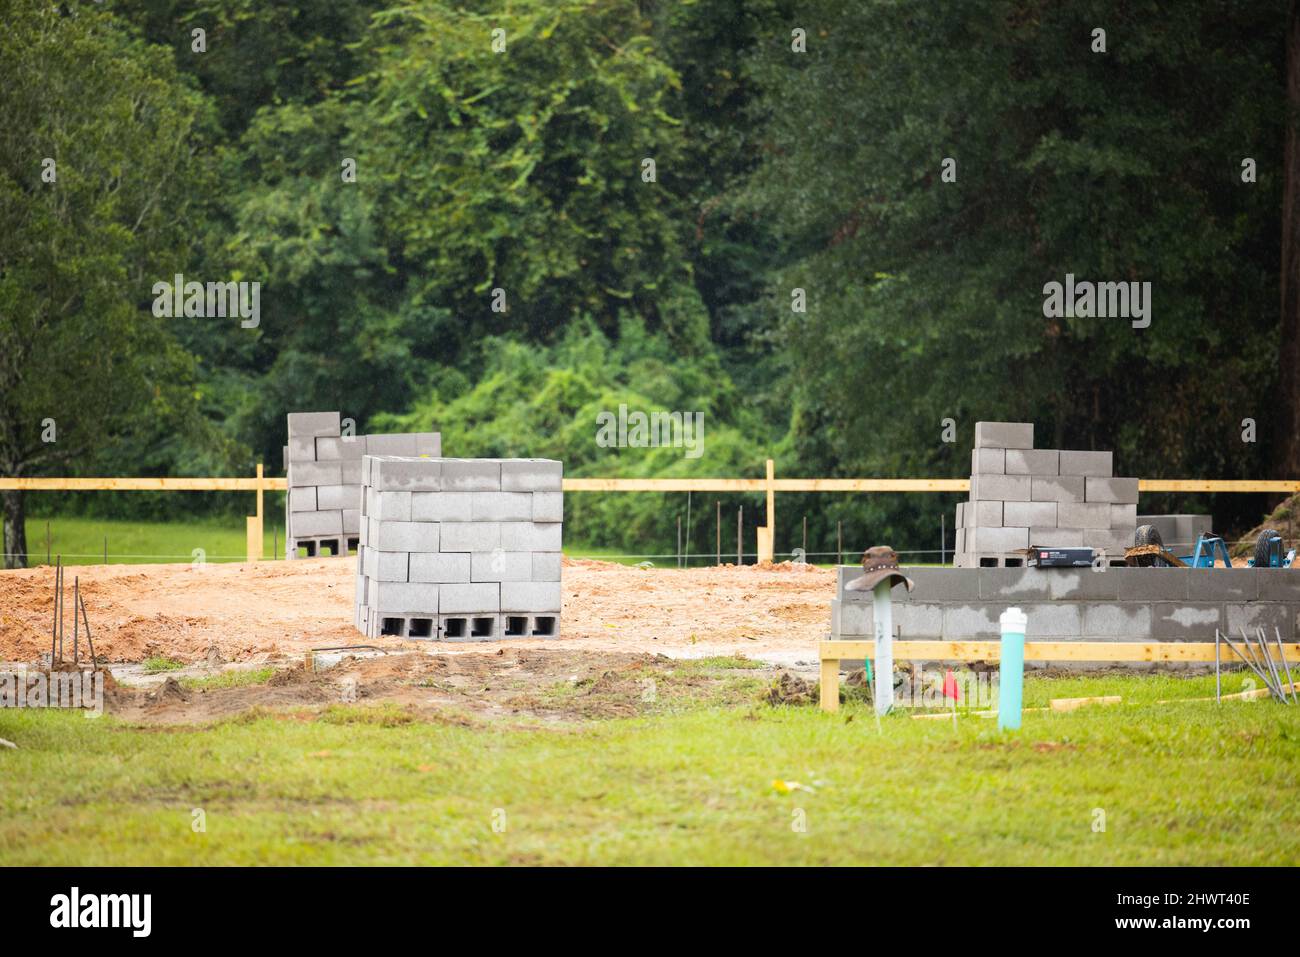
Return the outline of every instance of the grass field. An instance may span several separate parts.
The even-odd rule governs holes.
[[[106,544],[109,563],[161,563],[194,561],[194,549],[204,549],[204,560],[213,562],[242,561],[245,556],[244,527],[240,518],[205,522],[140,522],[74,517],[28,519],[27,534],[30,565],[45,563],[47,554],[46,537],[48,520],[50,540],[49,556],[62,555],[65,565],[103,564]],[[565,543],[564,552],[571,557],[595,558],[630,565],[649,560],[658,568],[673,568],[677,561],[672,555],[630,556],[625,549]],[[282,516],[278,510],[272,512],[269,507],[264,529],[264,555],[283,557],[285,545],[284,529],[270,515]],[[713,564],[713,556],[692,555],[692,566]],[[724,551],[723,561],[734,560],[734,552],[729,558]],[[755,561],[752,555],[746,558],[747,564]]]
[[[1300,710],[1266,702],[1155,704],[1158,698],[1213,694],[1213,679],[1150,677],[1029,679],[1025,705],[1044,704],[1049,697],[1122,694],[1124,706],[1027,715],[1021,733],[1001,735],[990,720],[916,721],[899,714],[877,723],[861,702],[851,699],[836,717],[803,707],[750,703],[764,684],[741,673],[738,703],[677,702],[649,716],[563,723],[442,713],[434,721],[391,706],[342,705],[287,714],[253,713],[211,726],[142,728],[67,713],[0,711],[0,735],[20,745],[0,752],[0,864],[864,864],[1293,865],[1300,862],[1300,815],[1295,784],[1300,765]]]

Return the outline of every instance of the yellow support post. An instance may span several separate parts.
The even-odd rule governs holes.
[[[256,494],[256,515],[246,517],[246,562],[253,563],[262,560],[263,553],[263,463],[257,463],[256,470],[255,488]]]
[[[766,496],[766,526],[758,529],[757,559],[760,564],[764,562],[772,563],[774,559],[775,499],[774,460],[768,459],[766,463],[766,479],[764,485]]]

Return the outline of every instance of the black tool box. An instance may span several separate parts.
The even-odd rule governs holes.
[[[1029,550],[1027,565],[1033,567],[1082,567],[1091,566],[1095,559],[1095,549],[1088,547],[1068,547],[1064,548],[1034,547]]]

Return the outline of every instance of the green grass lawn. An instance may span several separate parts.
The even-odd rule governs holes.
[[[18,742],[20,750],[0,750],[0,864],[821,864],[1292,865],[1300,863],[1300,813],[1295,784],[1300,765],[1300,710],[1266,702],[1154,704],[1161,697],[1213,694],[1213,678],[1127,678],[1029,679],[1026,706],[1060,696],[1123,694],[1125,706],[1027,715],[1021,733],[1002,735],[991,720],[967,717],[958,724],[891,716],[880,723],[853,697],[835,717],[808,707],[702,704],[644,717],[555,725],[521,718],[488,720],[449,712],[430,722],[391,706],[335,705],[319,713],[255,714],[209,726],[141,729],[66,713],[0,711],[0,736]],[[780,793],[776,779],[809,788]],[[201,810],[206,831],[191,828]]]

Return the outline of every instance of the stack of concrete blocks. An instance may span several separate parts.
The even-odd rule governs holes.
[[[1200,535],[1212,535],[1212,520],[1210,515],[1198,514],[1173,514],[1169,515],[1138,515],[1136,521],[1138,527],[1149,524],[1155,526],[1166,548],[1179,555],[1191,553]]]
[[[957,505],[955,567],[1016,567],[1024,564],[1029,547],[1090,547],[1106,553],[1108,560],[1121,561],[1123,550],[1134,545],[1139,479],[1113,477],[1112,452],[1034,449],[1032,423],[977,422],[972,460],[969,500]]]
[[[440,433],[342,436],[340,412],[310,412],[288,414],[288,445],[283,449],[289,491],[286,497],[286,557],[297,558],[301,546],[309,557],[322,556],[327,550],[334,556],[346,555],[360,546],[362,465],[364,455],[441,456]]]
[[[558,638],[561,608],[562,462],[543,459],[486,459],[420,458],[366,455],[361,461],[362,500],[360,549],[356,582],[355,625],[370,638],[386,636],[457,641],[484,641],[502,638]]]

